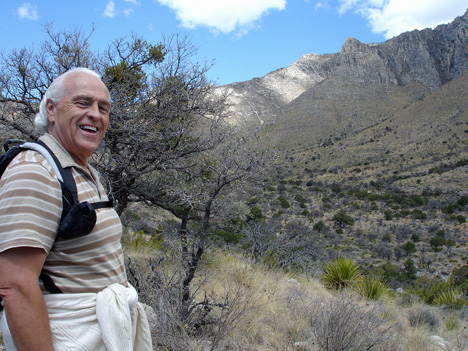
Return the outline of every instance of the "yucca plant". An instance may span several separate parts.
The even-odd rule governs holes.
[[[352,287],[356,283],[361,280],[363,275],[361,269],[350,259],[339,257],[333,261],[326,264],[324,271],[322,275],[322,279],[324,286],[328,289],[337,290],[341,290],[347,287]]]
[[[354,290],[361,296],[366,299],[371,300],[378,300],[387,292],[387,288],[386,284],[377,277],[373,276],[365,277],[354,284]]]
[[[433,304],[440,306],[444,306],[449,309],[453,310],[457,310],[462,308],[468,305],[468,300],[462,291],[453,287],[450,287],[445,290],[438,293],[434,299]]]

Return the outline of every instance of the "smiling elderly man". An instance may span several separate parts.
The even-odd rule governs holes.
[[[127,282],[120,239],[122,232],[121,222],[116,212],[110,207],[96,209],[96,223],[90,233],[72,238],[56,237],[62,214],[62,188],[51,165],[38,151],[26,150],[13,159],[0,180],[0,293],[4,307],[1,323],[2,332],[7,350],[37,351],[84,350],[94,351],[125,350],[152,350],[151,337],[146,317],[134,289]],[[97,173],[88,163],[88,159],[100,144],[105,134],[109,122],[110,102],[108,90],[95,72],[81,67],[62,74],[51,84],[40,105],[40,111],[36,117],[36,129],[43,135],[40,139],[57,157],[62,167],[70,169],[77,188],[79,202],[106,202],[108,198]],[[40,278],[41,272],[48,273],[60,293],[49,293]]]

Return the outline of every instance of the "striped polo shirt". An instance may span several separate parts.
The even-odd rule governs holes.
[[[114,283],[127,284],[127,280],[120,241],[122,230],[120,219],[113,208],[96,209],[97,217],[96,225],[90,234],[72,239],[55,239],[62,211],[62,198],[60,185],[50,164],[36,151],[28,150],[20,153],[9,165],[0,180],[0,252],[13,248],[26,247],[42,248],[48,254],[43,269],[64,293],[74,293],[97,292]],[[76,183],[79,201],[97,202],[109,200],[99,179],[98,173],[90,166],[89,173],[80,167],[63,147],[50,135],[46,134],[40,138],[55,154],[64,168],[72,166],[72,174]]]

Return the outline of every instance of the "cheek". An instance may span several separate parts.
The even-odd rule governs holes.
[[[107,117],[103,117],[102,120],[103,129],[104,133],[106,132],[109,122],[109,118]]]

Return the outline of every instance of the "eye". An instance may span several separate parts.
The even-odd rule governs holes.
[[[102,112],[107,113],[109,112],[109,106],[105,105],[100,105],[99,108]]]
[[[75,103],[80,106],[87,106],[89,105],[88,101],[84,100],[77,100]]]

